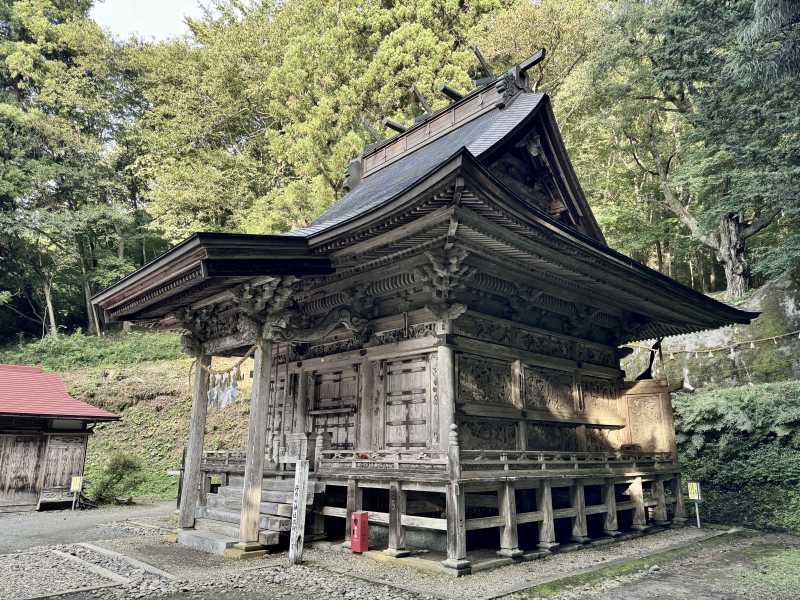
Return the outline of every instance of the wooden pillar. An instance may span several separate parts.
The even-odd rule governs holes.
[[[198,505],[201,506],[207,506],[207,497],[210,492],[211,482],[211,477],[205,472],[200,472],[200,479]]]
[[[179,522],[180,528],[193,528],[195,519],[195,509],[198,499],[200,471],[203,449],[204,433],[206,422],[208,403],[208,394],[207,375],[204,368],[210,365],[212,358],[208,355],[203,354],[198,357],[195,370],[192,394],[192,405],[189,428],[189,434],[186,449],[186,458],[183,476]]]
[[[651,493],[656,503],[653,512],[653,520],[655,524],[661,527],[669,526],[669,522],[667,512],[664,484],[663,480],[656,479],[651,484]]]
[[[630,484],[628,488],[628,494],[630,498],[634,503],[634,508],[632,520],[632,528],[636,530],[643,531],[649,528],[647,524],[646,513],[644,502],[642,477],[636,477]]]
[[[259,339],[254,357],[254,382],[251,397],[246,455],[240,521],[238,549],[246,552],[257,551],[262,547],[258,544],[265,452],[268,402],[272,365],[272,339]]]
[[[351,521],[352,513],[361,510],[362,502],[362,493],[357,480],[353,479],[349,479],[347,483],[346,514],[345,544],[349,547],[351,536]]]
[[[579,480],[575,480],[574,484],[570,487],[571,505],[575,509],[576,513],[572,520],[572,539],[574,542],[584,544],[590,541],[587,530],[587,522],[585,502],[585,498],[584,483]]]
[[[406,493],[402,488],[400,482],[396,481],[392,481],[389,485],[389,528],[388,547],[385,551],[386,554],[396,557],[404,557],[410,554],[406,546],[406,540],[405,529],[402,523],[402,516],[406,511]]]
[[[374,395],[374,363],[369,360],[365,360],[360,364],[359,373],[361,388],[360,398],[361,404],[357,414],[360,424],[358,431],[358,442],[356,447],[359,449],[368,450],[372,448],[372,440]]]
[[[307,413],[309,409],[307,405],[308,385],[309,374],[301,370],[297,373],[298,381],[298,387],[295,400],[296,404],[296,412],[295,431],[299,433],[305,433],[307,425]]]
[[[675,499],[672,522],[673,526],[681,526],[685,524],[687,520],[680,474],[675,474],[670,483],[672,493]]]
[[[455,360],[453,348],[446,345],[440,345],[437,349],[439,405],[439,438],[442,449],[446,449],[451,426],[455,424],[456,385],[455,378]]]
[[[447,544],[447,559],[441,562],[448,573],[457,576],[471,573],[471,562],[466,558],[465,494],[461,485],[460,450],[456,424],[450,424],[448,438],[448,474],[449,480],[446,490]]]
[[[554,518],[552,500],[552,488],[549,480],[543,480],[540,487],[537,491],[536,497],[537,503],[537,511],[542,514],[542,519],[539,523],[539,541],[538,546],[540,549],[549,551],[555,548],[559,545],[555,539],[555,535]]]
[[[618,528],[618,519],[616,503],[616,496],[614,480],[610,479],[604,483],[603,490],[603,497],[606,510],[603,533],[608,536],[617,537],[621,534]]]
[[[523,555],[523,551],[519,547],[518,538],[516,502],[515,488],[512,482],[507,482],[500,486],[498,492],[498,503],[499,513],[503,520],[503,525],[500,530],[500,550],[496,553],[500,556],[514,558],[518,558]]]

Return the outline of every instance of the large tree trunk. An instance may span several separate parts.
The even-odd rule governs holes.
[[[750,268],[745,256],[745,244],[744,227],[738,214],[728,213],[721,218],[719,225],[719,247],[717,251],[717,257],[724,269],[727,286],[727,297],[732,298],[742,298],[749,287],[750,275]]]
[[[56,338],[58,334],[58,329],[55,315],[51,282],[45,278],[43,285],[43,292],[45,299],[48,323],[48,334]]]

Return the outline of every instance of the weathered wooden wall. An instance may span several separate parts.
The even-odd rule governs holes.
[[[0,512],[31,510],[36,509],[40,501],[56,501],[68,499],[71,476],[83,474],[87,438],[87,433],[77,434],[65,433],[53,434],[27,433],[0,435]]]

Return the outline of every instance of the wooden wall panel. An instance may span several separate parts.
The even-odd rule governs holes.
[[[82,476],[86,449],[87,436],[73,435],[50,435],[47,447],[43,489],[64,488],[69,488],[72,476]]]
[[[358,373],[354,367],[340,369],[316,373],[313,380],[312,402],[309,414],[311,418],[311,430],[316,433],[327,432],[331,434],[331,447],[335,449],[354,449],[356,442],[356,422],[358,383]]]
[[[14,506],[29,507],[38,503],[40,480],[41,480],[42,456],[44,455],[45,439],[42,435],[12,435],[0,435],[0,511]]]
[[[430,391],[430,371],[427,354],[395,360],[388,360],[385,364],[384,412],[385,418],[384,443],[385,447],[403,449],[428,447],[430,443],[430,433],[429,429],[431,420]]]

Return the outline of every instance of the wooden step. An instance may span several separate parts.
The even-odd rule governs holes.
[[[261,515],[259,522],[259,529],[278,532],[288,532],[291,528],[291,518],[267,515]],[[233,524],[238,527],[240,520],[240,512],[221,508],[206,507],[205,514],[206,518],[225,523]]]
[[[291,504],[293,500],[293,490],[281,490],[275,491],[262,489],[262,502],[275,503]],[[217,494],[229,498],[237,498],[241,501],[242,490],[225,486],[219,488]],[[310,490],[307,494],[307,504],[313,503],[314,492]]]
[[[210,494],[207,498],[207,502],[210,507],[239,511],[241,508],[241,495],[222,496],[215,494]],[[283,503],[263,502],[260,505],[260,513],[263,515],[272,515],[286,517],[291,517],[291,505]]]
[[[294,487],[294,477],[292,476],[285,479],[264,478],[262,481],[262,490],[269,491],[293,491]],[[238,476],[229,478],[228,486],[223,486],[241,491],[243,486],[243,478]],[[308,489],[312,490],[316,493],[321,493],[325,491],[325,484],[314,480],[310,479],[308,483]]]

